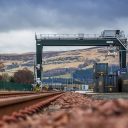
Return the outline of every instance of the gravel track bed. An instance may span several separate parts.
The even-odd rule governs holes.
[[[67,92],[69,93],[66,93],[61,97],[55,101],[51,103],[51,105],[43,110],[41,113],[33,115],[32,117],[28,116],[25,120],[22,119],[16,122],[7,123],[5,122],[0,125],[3,128],[128,128],[128,100],[124,99],[110,100],[104,100],[91,98],[91,96],[85,96],[77,93],[73,93]]]
[[[128,93],[96,93],[92,94],[89,94],[87,95],[94,99],[106,99],[104,100],[117,99],[121,98],[124,99],[128,99]]]

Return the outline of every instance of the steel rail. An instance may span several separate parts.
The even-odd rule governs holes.
[[[8,98],[13,97],[24,96],[28,95],[37,94],[36,92],[29,91],[31,92],[27,91],[25,92],[0,92],[0,99],[3,98]],[[52,92],[44,91],[42,92],[38,92],[38,95],[39,94],[46,93],[50,93]]]
[[[26,107],[30,107],[39,103],[43,101],[47,102],[47,104],[52,101],[61,96],[62,94],[62,92],[55,92],[57,93],[53,92],[55,93],[41,94],[39,94],[27,96],[17,97],[13,97],[5,99],[0,99],[0,119],[5,115],[9,115],[13,113],[13,112],[17,112],[22,109],[25,109]],[[50,99],[52,100],[49,100]]]

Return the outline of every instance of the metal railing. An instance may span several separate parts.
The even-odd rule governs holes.
[[[37,35],[37,39],[87,39],[85,38],[89,39],[90,37],[90,39],[93,38],[98,38],[101,36],[97,34],[39,34],[41,35]]]
[[[81,38],[85,39],[88,38],[86,39],[91,38],[89,39],[94,38],[114,38],[118,37],[120,39],[124,39],[127,37],[123,36],[116,36],[118,35],[112,36],[105,36],[98,34],[86,34],[81,33],[77,34],[42,34],[36,35],[37,39],[72,39]]]
[[[124,47],[126,50],[128,47],[126,46],[128,46],[127,42],[125,40],[127,39],[124,35],[122,36],[117,35],[113,36],[105,36],[97,34],[86,34],[81,33],[77,34],[42,34],[36,35],[37,40],[38,39],[47,40],[57,40],[55,39],[60,40],[62,39],[67,40],[72,39],[70,40],[82,39],[86,40],[87,39],[98,39],[96,40],[101,39],[106,39],[107,41],[107,38],[116,38]]]

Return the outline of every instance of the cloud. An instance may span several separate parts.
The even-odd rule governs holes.
[[[19,41],[23,48],[24,46],[23,51],[27,51],[27,49],[26,48],[35,50],[34,49],[34,45],[31,43],[34,42],[34,34],[35,32],[40,33],[97,33],[99,34],[102,30],[107,29],[118,29],[125,30],[127,34],[128,28],[128,10],[127,12],[128,5],[128,1],[126,0],[119,0],[121,1],[115,0],[0,0],[0,42],[0,49],[7,51],[12,51],[17,49],[21,50],[19,45]],[[5,48],[11,43],[12,48],[10,46],[10,50]],[[28,42],[29,46],[26,46],[26,42]],[[9,39],[13,37],[13,41]],[[1,42],[5,42],[3,43],[1,45]],[[3,35],[5,34],[6,36]]]
[[[20,53],[24,52],[35,51],[35,44],[34,33],[33,33],[30,31],[10,31],[12,32],[4,33],[0,33],[0,53],[16,53],[16,52]]]
[[[117,22],[121,19],[125,17],[128,17],[128,10],[127,12],[128,5],[128,1],[126,0],[119,1],[115,0],[96,0],[98,1],[92,0],[67,0],[63,1],[57,0],[21,0],[23,1],[15,0],[1,0],[0,7],[0,18],[1,16],[0,25],[0,31],[6,31],[24,29],[36,29],[40,28],[45,29],[51,29],[56,30],[65,28],[70,29],[68,28],[74,29],[78,28],[83,30],[83,28],[88,30],[91,29],[95,29],[103,27],[115,27]]]

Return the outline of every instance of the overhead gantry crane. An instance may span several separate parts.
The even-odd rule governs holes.
[[[36,78],[41,81],[42,77],[42,50],[44,46],[105,46],[109,47],[110,45],[113,46],[119,47],[119,60],[120,68],[122,69],[126,69],[126,59],[127,43],[127,39],[123,33],[122,31],[118,30],[104,30],[101,35],[95,35],[97,34],[92,35],[80,33],[81,34],[45,34],[35,35],[36,43]]]

